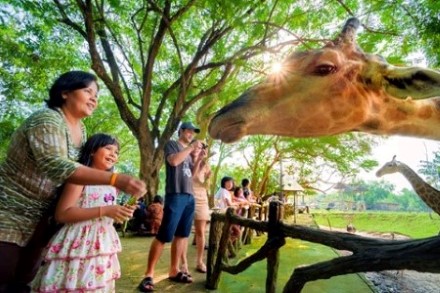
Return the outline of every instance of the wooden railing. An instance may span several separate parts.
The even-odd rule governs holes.
[[[222,271],[232,274],[239,274],[256,262],[267,258],[266,293],[275,293],[279,258],[279,250],[285,243],[285,237],[297,238],[303,240],[318,243],[338,249],[352,251],[352,255],[335,258],[331,260],[307,266],[296,268],[294,272],[284,287],[283,293],[295,293],[300,292],[307,282],[322,279],[327,279],[337,275],[373,271],[409,269],[423,272],[440,273],[440,237],[436,236],[424,239],[410,240],[392,240],[374,239],[346,233],[327,231],[296,225],[287,225],[282,222],[283,206],[281,202],[270,202],[269,207],[269,218],[267,222],[244,218],[235,215],[232,208],[228,209],[225,214],[219,213],[213,213],[211,219],[207,265],[206,289],[217,289]],[[228,265],[227,251],[231,224],[236,224],[259,231],[263,231],[268,233],[267,241],[257,252],[241,260],[235,265]]]

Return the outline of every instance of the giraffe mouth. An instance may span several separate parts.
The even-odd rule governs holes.
[[[239,140],[246,135],[246,126],[245,121],[241,120],[233,121],[226,119],[221,116],[215,116],[211,121],[209,128],[209,132],[211,136],[215,139],[219,139],[223,142],[227,143],[231,143]]]

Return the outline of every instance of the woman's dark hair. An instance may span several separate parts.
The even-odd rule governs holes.
[[[80,155],[78,161],[80,163],[87,166],[91,166],[92,162],[92,156],[98,149],[107,145],[115,145],[119,148],[119,144],[117,139],[107,134],[98,133],[91,136],[86,142],[80,151]],[[108,172],[113,170],[112,167]]]
[[[155,197],[154,195],[153,202],[154,203],[158,203],[162,204],[163,203],[163,199],[162,196],[158,195],[156,195]]]
[[[49,99],[45,101],[47,106],[52,109],[60,107],[65,103],[65,99],[63,99],[62,94],[66,92],[70,92],[76,90],[86,88],[90,86],[93,81],[97,84],[97,80],[96,76],[90,73],[82,71],[69,71],[59,76],[56,80],[51,87],[49,91]]]
[[[233,181],[233,178],[228,176],[226,176],[222,178],[221,181],[221,187],[224,188],[225,188],[225,186],[226,182],[231,181]]]

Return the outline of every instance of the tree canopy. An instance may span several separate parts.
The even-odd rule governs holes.
[[[195,120],[202,129],[202,138],[205,134],[209,119],[215,111],[264,77],[273,62],[283,58],[292,51],[321,46],[334,37],[347,17],[355,16],[361,19],[364,30],[359,36],[359,44],[367,52],[381,53],[390,63],[404,64],[424,55],[433,67],[439,64],[438,42],[438,18],[439,4],[434,1],[307,1],[261,0],[239,1],[199,0],[141,0],[137,1],[73,0],[34,1],[24,0],[0,0],[0,52],[1,126],[0,137],[2,150],[14,128],[35,108],[41,107],[51,81],[62,72],[73,69],[93,70],[101,80],[100,111],[87,121],[89,133],[96,131],[109,131],[121,138],[126,150],[126,159],[134,162],[124,167],[138,169],[140,176],[147,184],[150,198],[155,195],[159,187],[160,170],[163,164],[163,145],[171,138],[181,120]],[[362,145],[364,140],[349,136],[316,140],[323,144],[315,147],[309,140],[284,140],[277,138],[279,150],[297,161],[298,175],[305,179],[303,183],[313,181],[314,166],[328,162],[339,171],[349,173],[358,166],[372,163],[360,158],[369,152]],[[258,140],[249,139],[256,152],[255,159],[249,159],[248,167],[256,172],[252,174],[254,182],[264,182],[264,168],[258,157]],[[351,148],[353,153],[342,152],[343,148]],[[207,139],[216,149],[218,144]],[[266,147],[277,150],[266,142]],[[323,147],[329,143],[336,147]]]

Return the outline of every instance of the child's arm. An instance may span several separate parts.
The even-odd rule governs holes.
[[[239,203],[235,202],[230,195],[225,193],[224,199],[227,206],[230,207],[235,207],[239,206]],[[225,192],[227,192],[226,190]]]
[[[105,216],[112,218],[117,222],[122,222],[131,217],[136,207],[137,206],[124,206],[116,205],[87,208],[81,208],[77,206],[77,202],[81,195],[84,185],[79,185],[67,183],[63,190],[55,212],[55,218],[58,222],[65,223],[73,223],[88,220]]]

